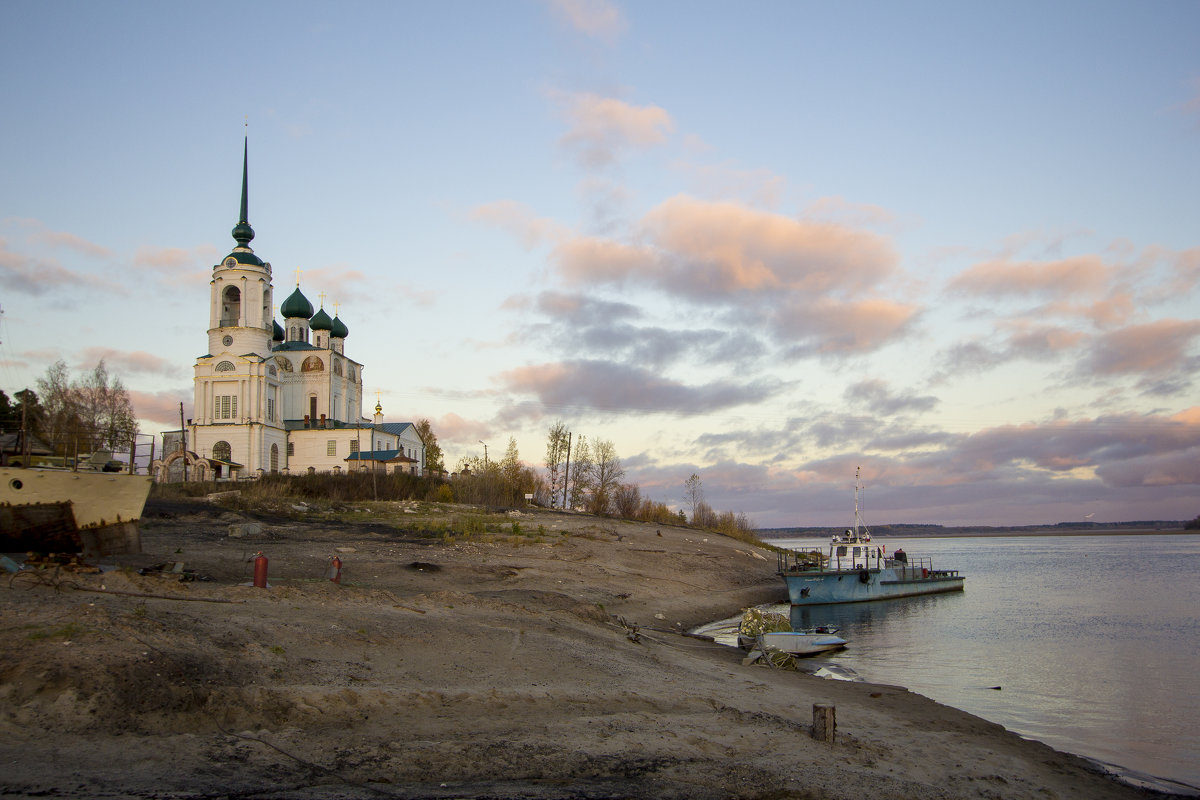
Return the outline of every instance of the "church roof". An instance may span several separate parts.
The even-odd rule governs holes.
[[[335,316],[332,322],[330,333],[331,337],[344,339],[349,335],[348,327],[342,322],[338,316]]]
[[[313,330],[331,330],[333,321],[322,307],[310,318],[310,328]]]
[[[285,338],[285,332],[278,322],[273,320],[273,329],[272,340],[278,342],[283,342]]]
[[[313,316],[313,307],[298,286],[295,290],[283,303],[280,307],[280,312],[285,319],[294,318],[302,318],[307,319]]]

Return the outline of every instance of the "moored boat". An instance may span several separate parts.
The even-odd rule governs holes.
[[[778,631],[761,633],[757,637],[738,634],[739,645],[744,649],[760,648],[777,650],[799,656],[813,655],[843,648],[847,645],[847,641],[833,632],[810,631]]]
[[[138,524],[151,486],[150,476],[82,469],[76,470],[15,467],[0,467],[0,552],[32,551],[66,553],[81,552],[88,557],[141,552]]]
[[[816,551],[781,551],[778,555],[778,570],[788,589],[789,599],[792,606],[864,602],[957,591],[963,591],[965,578],[956,570],[934,569],[931,558],[910,558],[902,549],[888,555],[885,547],[873,543],[870,532],[861,521],[859,498],[861,483],[856,472],[854,527],[833,535],[827,553]]]

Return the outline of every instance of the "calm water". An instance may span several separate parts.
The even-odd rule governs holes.
[[[1200,535],[1114,535],[1110,536],[997,537],[930,539],[876,539],[891,551],[901,546],[912,556],[932,556],[934,568],[959,569],[967,578],[964,593],[858,604],[791,609],[794,628],[830,623],[840,626],[849,648],[825,659],[853,668],[867,681],[900,685],[1061,749],[1140,772],[1200,787]],[[826,540],[777,540],[781,546],[826,549]]]

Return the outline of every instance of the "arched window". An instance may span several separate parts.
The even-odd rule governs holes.
[[[231,461],[231,445],[226,441],[222,440],[217,442],[213,446],[213,459],[223,461]]]
[[[272,444],[270,452],[270,470],[273,474],[279,472],[279,449],[277,444]]]
[[[241,294],[239,289],[235,286],[229,286],[222,292],[222,302],[221,327],[227,327],[239,325],[240,314]]]
[[[223,372],[228,371],[235,371],[235,365],[231,362],[226,360],[218,363],[215,367],[215,371]]]

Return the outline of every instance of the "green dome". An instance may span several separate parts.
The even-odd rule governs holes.
[[[340,319],[340,317],[335,316],[332,322],[332,326],[330,330],[331,336],[335,338],[340,338],[345,339],[348,335],[348,328]]]
[[[295,291],[284,301],[280,308],[280,312],[285,319],[294,318],[303,318],[307,319],[313,315],[313,307],[297,286]]]
[[[332,327],[332,320],[322,307],[311,317],[309,325],[312,330],[322,330],[329,331]]]
[[[273,331],[272,340],[282,342],[285,338],[285,332],[278,322],[273,320]]]
[[[239,264],[247,264],[257,266],[264,266],[264,262],[260,259],[252,252],[248,250],[235,250],[227,255],[222,261],[222,265],[227,259],[232,258]]]

